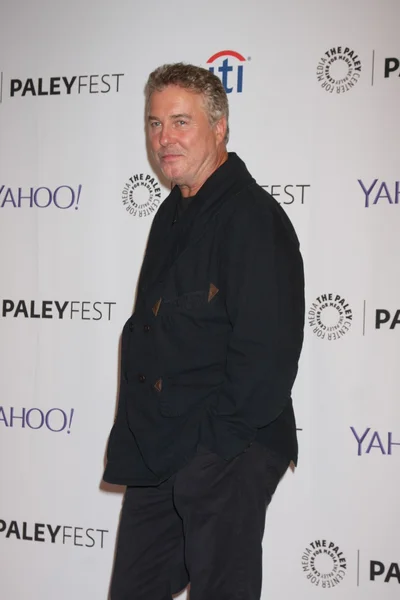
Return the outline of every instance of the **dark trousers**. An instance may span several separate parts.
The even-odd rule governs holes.
[[[245,452],[228,461],[201,447],[190,463],[167,481],[156,487],[128,487],[122,509],[111,589],[111,600],[171,600],[172,595],[180,591],[190,582],[190,600],[259,600],[261,593],[262,571],[262,540],[264,531],[266,510],[280,479],[288,466],[288,461],[255,441]]]

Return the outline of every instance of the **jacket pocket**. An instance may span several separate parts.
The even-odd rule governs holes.
[[[154,389],[158,399],[158,404],[160,412],[164,417],[181,417],[197,410],[201,407],[207,405],[221,384],[222,375],[219,373],[210,377],[209,373],[202,378],[184,375],[166,376],[158,380]]]
[[[174,312],[177,310],[194,311],[207,305],[207,291],[203,290],[188,292],[174,298],[164,300],[164,308],[168,311]]]

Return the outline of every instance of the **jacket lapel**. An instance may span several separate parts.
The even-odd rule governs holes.
[[[176,239],[177,233],[176,226],[172,224],[176,210],[176,205],[180,192],[179,188],[176,186],[164,201],[162,207],[162,213],[156,215],[151,228],[147,244],[139,280],[139,289],[147,287],[160,278],[162,272],[166,269],[171,256]]]

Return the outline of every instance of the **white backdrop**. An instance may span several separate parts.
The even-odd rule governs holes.
[[[294,395],[299,430],[300,458],[296,473],[288,472],[269,509],[264,547],[264,600],[337,598],[341,600],[397,599],[400,588],[399,502],[400,432],[399,409],[400,291],[399,273],[400,173],[399,133],[400,61],[398,0],[272,1],[205,0],[197,5],[177,0],[147,4],[125,0],[71,0],[67,3],[47,0],[2,0],[0,18],[0,518],[0,597],[9,600],[106,600],[122,493],[101,483],[105,447],[116,407],[119,339],[123,323],[132,311],[136,281],[152,216],[167,192],[149,165],[145,145],[143,117],[143,88],[149,72],[164,62],[184,61],[211,68],[225,80],[231,107],[231,150],[237,151],[257,180],[281,202],[298,231],[306,268],[307,317],[304,349]]]

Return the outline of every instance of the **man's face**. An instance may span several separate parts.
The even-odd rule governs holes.
[[[221,153],[222,142],[225,134],[225,122],[223,118],[215,126],[211,128],[205,109],[202,94],[192,92],[178,86],[172,85],[161,91],[154,92],[150,98],[148,123],[150,144],[154,155],[164,174],[168,179],[181,186],[187,186],[191,189],[196,191],[214,169]]]

